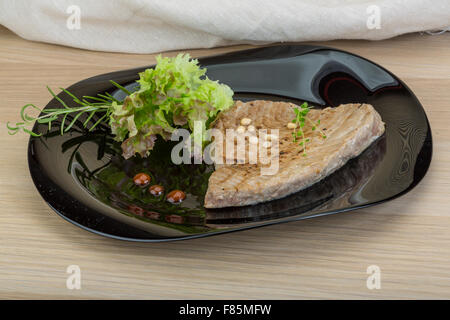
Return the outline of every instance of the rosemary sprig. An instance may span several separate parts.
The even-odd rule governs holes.
[[[103,113],[95,123],[89,127],[89,131],[94,130],[99,124],[108,119],[112,111],[111,108],[113,102],[121,104],[122,102],[118,100],[108,93],[100,94],[96,97],[88,96],[84,96],[80,99],[64,88],[59,88],[72,98],[75,103],[80,106],[75,107],[70,107],[47,86],[49,92],[64,108],[50,108],[42,109],[32,104],[28,104],[22,107],[20,113],[21,121],[13,125],[9,121],[7,124],[8,132],[11,136],[21,131],[37,138],[43,134],[36,133],[28,128],[36,122],[40,124],[48,124],[49,131],[51,129],[53,122],[57,122],[61,117],[60,126],[60,131],[61,135],[70,130],[83,114],[87,114],[87,118],[81,123],[84,128],[87,128],[89,123],[96,114],[101,112]],[[130,92],[120,85],[113,81],[110,82],[129,96]],[[33,109],[40,114],[36,117],[32,116],[27,112]]]
[[[318,130],[321,134],[322,138],[325,139],[326,137],[325,133],[317,127],[320,123],[320,119],[315,123],[310,119],[307,116],[311,108],[305,101],[303,104],[298,107],[294,108],[295,117],[292,121],[295,125],[292,134],[294,143],[298,141],[296,140],[301,137],[301,141],[297,144],[303,147],[303,156],[307,156],[306,149],[306,143],[310,141],[310,139],[305,137],[305,133],[303,129],[307,120],[312,126],[312,131]]]

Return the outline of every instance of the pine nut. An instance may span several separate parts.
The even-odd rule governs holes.
[[[254,136],[252,136],[249,138],[249,142],[252,144],[258,144],[258,137]]]
[[[239,126],[236,131],[238,132],[236,133],[243,134],[245,131],[246,130],[244,126]]]
[[[242,118],[241,121],[241,125],[244,125],[245,126],[250,124],[252,120],[249,118]]]
[[[277,139],[277,135],[273,134],[269,134],[265,135],[265,140],[270,141],[276,140]]]

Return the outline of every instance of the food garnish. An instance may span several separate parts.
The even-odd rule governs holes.
[[[287,126],[289,129],[293,129],[292,135],[293,137],[293,141],[296,142],[299,137],[302,140],[297,144],[303,147],[303,156],[307,156],[306,149],[306,143],[310,141],[310,139],[305,137],[303,129],[307,120],[312,126],[311,130],[315,132],[316,128],[318,132],[320,132],[322,138],[325,139],[326,137],[325,133],[317,127],[320,125],[320,118],[315,123],[307,117],[308,111],[309,113],[310,108],[306,102],[305,102],[298,107],[294,107],[295,117]]]
[[[240,122],[242,124],[240,125],[246,126],[250,124],[252,120],[248,118],[242,118]]]
[[[252,135],[249,139],[249,141],[250,143],[255,145],[258,144],[259,139],[257,138],[259,137],[253,136]]]
[[[245,127],[241,125],[242,126],[240,126],[236,129],[237,133],[241,134],[245,133],[246,129]]]
[[[28,127],[34,123],[47,124],[50,130],[53,123],[59,123],[62,134],[70,130],[77,121],[82,119],[82,125],[91,131],[102,122],[108,122],[116,140],[122,142],[123,157],[129,158],[137,153],[144,157],[153,149],[156,139],[169,140],[173,131],[177,128],[184,128],[193,131],[195,121],[200,121],[204,133],[219,112],[226,110],[233,105],[233,92],[228,86],[209,79],[205,76],[206,70],[198,65],[198,60],[190,58],[189,54],[180,54],[173,58],[157,56],[157,65],[140,73],[137,82],[139,86],[138,91],[132,92],[111,80],[111,83],[128,95],[123,101],[119,101],[108,93],[100,94],[96,97],[77,97],[65,89],[61,89],[69,95],[78,106],[70,107],[49,88],[51,95],[61,104],[62,108],[41,109],[32,104],[27,104],[22,108],[20,113],[22,121],[13,125],[7,124],[10,135],[22,131],[34,136],[40,136],[41,134],[33,132]],[[26,113],[31,109],[40,112],[40,116],[34,117]],[[92,124],[93,117],[99,113],[99,118]]]

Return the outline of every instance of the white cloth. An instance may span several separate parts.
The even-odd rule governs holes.
[[[405,33],[446,28],[450,25],[450,0],[256,0],[0,0],[0,23],[24,38],[32,40],[59,44],[93,50],[139,53],[149,53],[188,48],[207,48],[231,44],[246,43],[256,44],[273,42],[345,39],[362,39],[379,40]],[[75,5],[80,9],[80,29],[77,28],[77,11]],[[380,14],[378,21],[376,15],[378,8]],[[379,20],[379,28],[375,28]]]

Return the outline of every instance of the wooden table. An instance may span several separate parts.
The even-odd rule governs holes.
[[[108,239],[85,231],[63,220],[48,207],[36,191],[28,172],[26,154],[28,136],[21,134],[10,138],[5,127],[6,120],[17,121],[20,107],[29,102],[43,106],[50,100],[45,85],[55,88],[67,86],[81,79],[102,73],[155,63],[155,55],[140,55],[93,52],[46,44],[25,41],[0,26],[0,151],[0,298],[36,298],[40,299],[93,298],[161,299],[234,298],[327,298],[450,298],[450,34],[435,36],[413,34],[379,42],[359,41],[333,41],[322,44],[351,51],[383,65],[404,80],[416,94],[425,107],[433,129],[434,149],[433,162],[427,175],[417,188],[399,199],[369,209],[201,239],[169,243],[151,244],[133,243]],[[66,267],[77,264],[81,269],[81,290],[66,289]],[[381,270],[381,289],[368,290],[366,268],[376,264]],[[235,46],[208,50],[185,50],[197,57],[251,47]]]

